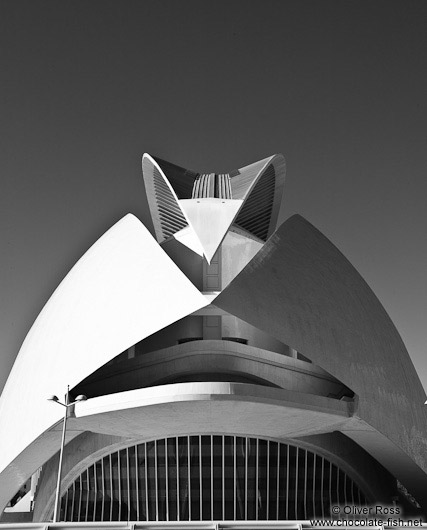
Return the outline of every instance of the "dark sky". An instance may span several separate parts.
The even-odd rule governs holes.
[[[0,4],[0,282],[0,390],[29,328],[60,280],[94,241],[128,211],[145,220],[147,215],[141,176],[141,155],[146,152],[195,170],[225,172],[279,152],[285,154],[288,169],[282,220],[297,212],[314,224],[345,254],[377,294],[399,330],[423,382],[427,389],[427,207],[427,1],[287,1],[283,0],[171,1],[38,1],[2,0]]]

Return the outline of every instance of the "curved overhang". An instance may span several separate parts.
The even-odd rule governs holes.
[[[67,444],[83,433],[88,431],[112,437],[114,444],[116,438],[143,441],[171,436],[210,433],[262,436],[268,433],[271,438],[286,438],[306,436],[339,430],[347,425],[357,429],[358,423],[354,421],[354,403],[306,393],[242,383],[206,382],[200,383],[178,383],[129,391],[93,398],[75,405],[67,423]],[[16,471],[21,471],[21,478],[28,479],[28,469],[35,470],[55,455],[60,444],[61,424],[60,420],[28,445],[26,449],[3,473],[0,493],[2,500],[16,492]]]
[[[142,440],[187,434],[198,434],[219,432],[225,434],[262,435],[268,432],[270,436],[280,438],[302,436],[336,430],[345,424],[353,422],[354,403],[282,389],[239,383],[208,382],[170,384],[102,396],[75,405],[75,418],[72,425],[80,431],[85,430],[98,433]]]
[[[399,334],[379,301],[363,279],[333,244],[301,216],[296,215],[284,222],[255,257],[214,301],[215,305],[277,338],[303,354],[354,391],[359,399],[357,415],[366,425],[365,431],[341,430],[361,445],[391,471],[426,508],[427,501],[427,414],[424,405],[425,393]]]
[[[223,374],[228,382],[239,382],[238,376],[248,377],[260,385],[277,387],[293,391],[336,398],[344,393],[351,394],[342,384],[316,365],[278,353],[236,342],[223,340],[196,340],[156,350],[131,359],[124,359],[118,364],[107,365],[90,376],[75,389],[75,394],[86,394],[92,397],[105,395],[107,387],[110,394],[132,389],[149,387],[178,382],[179,378],[191,377],[195,375],[214,374],[209,380],[216,381],[225,379],[216,379],[214,375]],[[209,379],[198,379],[205,381]]]
[[[50,298],[30,330],[20,350],[0,399],[0,437],[8,442],[3,444],[0,456],[0,507],[2,508],[21,485],[45,460],[52,447],[59,448],[60,434],[55,427],[63,416],[63,409],[47,401],[49,395],[63,396],[68,385],[72,388],[89,375],[130,346],[208,304],[208,300],[201,294],[165,253],[138,219],[130,214],[119,221],[98,240],[73,267]]]

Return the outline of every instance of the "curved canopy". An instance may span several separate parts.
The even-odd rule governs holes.
[[[74,423],[81,429],[99,433],[138,439],[152,439],[180,434],[221,432],[233,434],[245,434],[249,432],[258,435],[267,433],[274,438],[294,437],[317,433],[328,432],[352,421],[353,403],[340,401],[335,399],[282,389],[242,383],[216,382],[190,382],[164,385],[134,390],[93,398],[76,406]]]

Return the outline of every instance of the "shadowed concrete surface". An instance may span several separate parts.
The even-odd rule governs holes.
[[[348,261],[330,241],[301,216],[296,215],[284,222],[254,258],[221,294],[214,301],[215,305],[259,328],[296,349],[352,389],[359,397],[358,414],[374,430],[363,435],[357,432],[355,439],[398,477],[425,507],[427,506],[427,414],[424,406],[425,394],[402,340],[386,312],[367,284]],[[345,432],[352,438],[351,430]]]
[[[351,393],[341,383],[317,366],[276,352],[228,341],[200,340],[177,345],[147,353],[136,358],[123,360],[119,363],[106,366],[96,372],[75,388],[74,394],[85,394],[93,397],[103,395],[107,393],[111,394],[133,389],[142,388],[170,383],[184,382],[183,378],[188,378],[188,381],[197,381],[193,377],[200,376],[203,380],[220,381],[217,377],[222,373],[228,382],[236,381],[233,377],[243,376],[254,379],[259,385],[272,386],[289,390],[328,397],[340,396],[342,392]]]

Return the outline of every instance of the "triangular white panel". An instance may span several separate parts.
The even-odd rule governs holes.
[[[203,247],[201,245],[199,240],[197,236],[191,227],[187,225],[187,227],[174,234],[173,237],[182,244],[200,256],[204,255]]]
[[[48,396],[54,394],[62,398],[69,384],[72,388],[104,364],[132,345],[209,303],[166,254],[138,219],[129,214],[103,235],[76,264],[58,287],[41,312],[24,341],[0,399],[0,439],[5,440],[0,456],[0,474],[11,462],[23,481],[41,464],[27,460],[24,450],[62,418],[63,408],[47,401]],[[0,491],[0,504],[14,494],[14,491]]]
[[[192,199],[179,201],[180,206],[190,226],[196,234],[202,248],[207,261],[210,262],[230,227],[243,203],[241,200],[236,200],[214,199],[211,198],[207,199]]]

